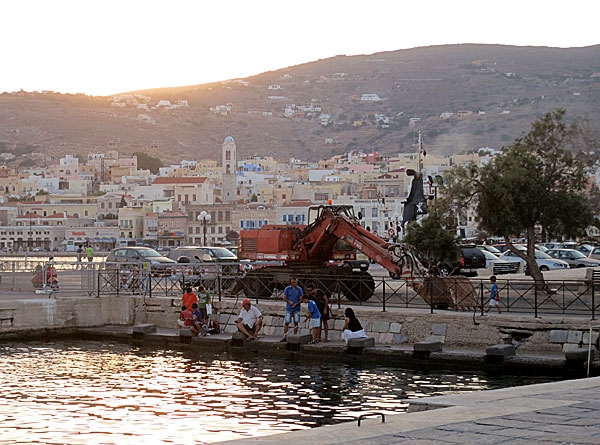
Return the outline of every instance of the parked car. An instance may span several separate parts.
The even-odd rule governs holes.
[[[600,260],[600,247],[595,247],[588,256],[590,258],[596,259]]]
[[[507,244],[494,244],[493,247],[497,249],[499,252],[503,253],[509,248],[505,245]]]
[[[215,274],[221,272],[227,274],[236,274],[239,269],[239,262],[238,257],[229,250],[222,247],[200,246],[186,246],[184,247],[178,247],[170,251],[167,256],[172,260],[178,263],[197,264],[202,264],[206,270],[206,272],[211,271]],[[211,263],[221,263],[220,267],[211,267]]]
[[[152,248],[135,246],[137,247],[119,247],[111,250],[106,259],[106,263],[127,263],[140,264],[147,263],[151,269],[160,272],[167,273],[176,262],[164,256]]]
[[[551,257],[545,253],[537,250],[535,252],[536,261],[541,271],[568,269],[569,265],[564,261],[557,259]],[[508,261],[519,261],[525,264],[525,260],[524,260],[511,251],[507,249],[499,258]],[[526,248],[522,246],[517,246],[517,250],[526,250]]]
[[[600,261],[596,259],[590,258],[586,256],[582,253],[577,250],[573,249],[552,249],[547,252],[552,258],[556,258],[564,261],[568,263],[571,268],[594,267],[600,266]]]
[[[457,261],[451,264],[440,264],[438,267],[441,275],[445,276],[450,275],[454,275],[477,276],[477,269],[481,269],[486,267],[486,258],[482,251],[478,249],[475,245],[460,245],[458,249],[458,256]]]
[[[577,250],[582,253],[586,256],[589,256],[592,251],[594,250],[594,246],[590,244],[585,243],[577,246],[576,249]]]
[[[495,275],[513,273],[517,273],[519,269],[520,262],[516,261],[508,261],[500,259],[498,256],[489,251],[480,249],[485,256],[486,260],[486,268],[492,268],[492,273]]]

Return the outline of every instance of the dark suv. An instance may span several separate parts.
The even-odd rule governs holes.
[[[486,267],[486,259],[484,254],[474,245],[463,244],[458,247],[458,256],[457,261],[451,264],[443,264],[439,265],[440,274],[444,276],[451,275],[477,276],[477,269],[481,269]]]

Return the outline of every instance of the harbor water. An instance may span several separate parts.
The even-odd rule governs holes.
[[[200,444],[245,437],[266,435],[353,420],[362,413],[370,411],[397,413],[408,409],[405,400],[451,393],[476,391],[555,380],[544,376],[519,376],[497,373],[432,369],[408,369],[379,365],[362,366],[356,362],[301,361],[260,356],[236,356],[185,350],[160,350],[121,343],[62,340],[45,342],[5,342],[0,349],[0,444],[19,443],[70,444],[92,443],[131,444],[166,442],[176,444]]]

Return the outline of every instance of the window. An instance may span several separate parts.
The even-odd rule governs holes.
[[[176,195],[178,196],[178,197],[177,201],[181,202],[181,194]]]
[[[264,225],[268,225],[268,220],[264,220]]]
[[[225,156],[227,161],[231,160],[231,154],[230,150],[226,150],[226,156]]]
[[[192,195],[192,199],[194,202],[197,201],[197,196],[198,195],[194,194]]]
[[[284,222],[288,221],[286,219],[287,215],[283,214],[283,222]]]
[[[88,210],[85,210],[84,213],[85,216],[88,216]]]
[[[187,203],[189,200],[189,195],[187,194],[185,194],[185,202]]]
[[[218,228],[218,233],[221,234],[223,233],[223,228],[224,227],[220,226]]]
[[[225,213],[225,221],[230,221],[231,219],[231,212],[228,210],[226,210]]]
[[[377,207],[373,207],[372,210],[372,217],[375,218],[376,218],[378,213],[377,210],[378,210]]]
[[[243,230],[244,226],[244,221],[242,220],[240,220],[240,226]]]
[[[223,213],[222,211],[218,211],[217,214],[217,219],[218,221],[222,221],[223,219]]]
[[[263,224],[263,222],[264,221],[260,220],[258,222],[258,227],[261,228]]]
[[[281,197],[282,195],[282,200],[285,200],[286,198],[286,194],[282,194]]]

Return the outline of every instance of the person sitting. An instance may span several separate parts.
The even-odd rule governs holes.
[[[263,317],[260,311],[254,306],[252,306],[249,298],[242,301],[242,308],[239,317],[236,321],[236,325],[239,331],[245,335],[248,340],[256,340],[263,323]]]
[[[180,330],[184,327],[189,327],[193,326],[193,318],[192,311],[190,310],[184,305],[181,310],[179,318],[177,322],[178,326],[179,331]]]
[[[346,315],[345,323],[342,334],[342,337],[346,344],[347,344],[350,339],[355,338],[362,338],[367,337],[361,324],[356,317],[352,308],[345,308],[345,317]]]
[[[198,303],[192,303],[192,319],[193,323],[190,329],[194,335],[199,335],[201,332],[204,336],[206,331],[203,327],[202,314],[198,307]]]

